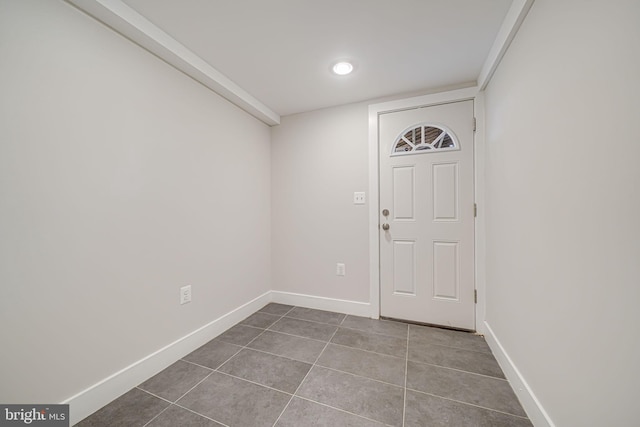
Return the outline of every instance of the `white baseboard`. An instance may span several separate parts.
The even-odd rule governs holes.
[[[61,403],[70,405],[70,424],[74,425],[115,399],[172,364],[177,360],[201,346],[260,309],[269,302],[273,302],[317,309],[340,312],[358,316],[370,317],[370,304],[366,303],[276,291],[269,291],[173,342],[91,386]]]
[[[535,427],[555,427],[555,425],[535,395],[522,375],[508,355],[493,331],[489,324],[485,320],[484,325],[484,334],[487,342],[497,360],[505,375],[515,392],[529,418]]]
[[[75,424],[147,379],[169,366],[182,357],[196,349],[260,309],[271,301],[271,290],[201,327],[138,361],[113,374],[63,402],[70,405],[70,426]]]
[[[339,312],[357,316],[370,317],[371,313],[370,303],[361,302],[337,299],[315,296],[286,292],[278,291],[271,291],[271,301],[277,303],[292,305],[322,310]]]

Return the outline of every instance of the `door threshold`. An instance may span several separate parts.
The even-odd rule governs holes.
[[[394,321],[417,325],[421,326],[425,326],[442,329],[449,330],[464,332],[475,334],[480,336],[484,336],[478,333],[474,330],[467,329],[441,325],[421,322],[414,321],[403,319],[388,317],[384,316],[380,316],[380,319],[385,320]]]

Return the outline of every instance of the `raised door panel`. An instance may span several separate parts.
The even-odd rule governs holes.
[[[434,164],[432,168],[433,198],[434,221],[458,221],[458,165],[457,163]]]
[[[414,220],[415,180],[415,168],[412,166],[406,166],[402,167],[394,167],[392,176],[393,182],[393,210],[392,212],[394,220],[407,221]]]
[[[435,299],[459,300],[459,242],[453,242],[437,241],[433,243],[433,295]]]
[[[416,275],[416,242],[412,240],[395,240],[393,243],[393,290],[395,294],[415,295],[416,289],[415,277]]]

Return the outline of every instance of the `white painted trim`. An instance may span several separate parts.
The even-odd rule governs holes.
[[[120,0],[66,0],[86,13],[147,50],[228,100],[237,106],[266,124],[272,126],[280,123],[280,116],[247,92],[182,44]]]
[[[60,403],[70,405],[70,424],[74,425],[115,399],[201,346],[260,309],[270,302],[274,302],[304,307],[339,312],[359,316],[369,317],[371,304],[367,303],[277,291],[268,291],[237,308],[126,367]]]
[[[485,338],[510,384],[514,390],[524,409],[534,426],[539,427],[555,427],[554,423],[539,401],[514,363],[507,353],[492,329],[488,323],[484,321]]]
[[[504,19],[500,29],[483,65],[477,80],[477,85],[481,91],[485,89],[512,41],[533,4],[535,0],[514,0]]]
[[[70,404],[70,426],[75,424],[115,399],[201,346],[260,309],[271,301],[271,290],[186,335],[115,373],[62,402],[64,404]]]
[[[485,162],[486,157],[485,130],[485,94],[482,90],[477,95],[474,101],[474,113],[476,120],[476,129],[474,141],[474,180],[475,186],[474,190],[475,201],[477,208],[477,214],[475,220],[475,237],[474,241],[475,249],[475,284],[478,297],[476,307],[476,331],[480,333],[484,333],[484,323],[486,312],[486,227],[485,214],[486,198],[485,173],[486,169]]]
[[[297,306],[316,309],[344,313],[357,316],[370,317],[370,303],[345,300],[316,296],[294,293],[279,291],[271,291],[271,298],[272,302]]]
[[[369,253],[370,275],[370,310],[369,317],[376,319],[380,316],[380,277],[379,272],[380,258],[379,249],[380,245],[379,236],[379,169],[378,122],[379,116],[385,113],[466,100],[474,100],[478,94],[478,87],[471,87],[456,90],[369,105],[369,193],[370,197],[369,212]],[[476,316],[476,328],[478,323]],[[482,298],[479,293],[478,298]]]
[[[480,89],[474,86],[465,88],[413,97],[403,99],[384,102],[370,105],[369,108],[370,117],[373,110],[379,115],[384,113],[440,104],[473,99]],[[376,127],[377,129],[377,120]]]
[[[379,156],[378,133],[378,123],[379,107],[375,104],[369,106],[369,130],[368,134],[369,156],[369,260],[370,294],[369,298],[370,302],[370,312],[369,316],[374,319],[378,319],[380,314],[380,258],[379,254],[380,246],[380,231],[379,214],[380,210],[379,201]]]

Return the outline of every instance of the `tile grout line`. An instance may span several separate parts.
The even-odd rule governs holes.
[[[233,326],[243,326],[261,330],[261,332],[244,345],[240,345],[221,340],[220,341],[240,347],[241,348],[214,369],[183,359],[178,360],[212,371],[201,380],[173,402],[138,387],[134,387],[170,404],[142,426],[147,426],[160,416],[173,405],[220,424],[225,425],[216,420],[185,407],[177,403],[181,399],[206,380],[215,372],[290,396],[289,400],[272,426],[275,427],[290,405],[294,397],[345,413],[366,420],[378,423],[381,422],[361,415],[298,395],[297,394],[315,366],[317,367],[396,387],[403,387],[395,384],[321,365],[318,362],[330,344],[346,348],[363,351],[368,353],[400,359],[398,356],[387,354],[343,344],[333,343],[332,341],[341,328],[352,330],[362,333],[385,337],[400,338],[396,336],[362,329],[351,328],[343,326],[348,316],[347,314],[343,314],[342,320],[337,324],[326,323],[313,320],[287,316],[297,307],[293,305],[285,314],[277,315],[259,311],[255,313],[265,314],[277,319],[267,327],[263,328],[239,323]],[[296,388],[293,394],[218,370],[245,349],[310,365],[309,370]],[[263,336],[267,331],[278,334],[325,343],[324,346],[312,363],[254,348],[248,347],[256,340]],[[330,338],[326,341],[270,329],[276,323],[285,318],[336,327]],[[407,387],[408,379],[408,357],[411,331],[411,325],[407,324],[405,360],[405,374],[403,392],[403,404],[402,427],[404,427],[406,420],[407,392],[411,391],[457,403],[490,411],[521,419],[529,419],[522,416],[422,391]],[[411,361],[415,363],[503,381],[510,383],[506,379],[436,364],[417,361]],[[477,353],[492,354],[486,352],[459,347],[455,347],[431,342],[422,340],[425,344]]]
[[[220,424],[224,425],[226,427],[230,427],[225,424],[218,421],[214,420],[207,416],[194,411],[181,405],[177,403],[184,395],[179,398],[174,402],[171,401],[162,397],[136,386],[135,388],[170,404],[165,408],[158,414],[142,426],[144,427],[148,426],[152,422],[166,411],[172,406],[176,406],[189,411],[199,416],[203,417]],[[204,379],[199,382],[196,386],[206,379],[209,376],[213,373],[213,371],[207,375]]]
[[[238,355],[241,351],[248,348],[247,346],[264,334],[268,329],[256,328],[257,329],[261,329],[262,331],[256,336],[240,348],[237,352],[227,359],[214,370],[215,371],[220,372],[219,369],[227,363],[233,358]],[[272,323],[270,326],[276,323],[279,319]],[[233,344],[237,346],[239,345],[237,344]]]
[[[325,325],[336,326],[340,326],[341,322],[336,324],[337,323],[333,323],[323,322],[315,320],[307,319],[299,317],[295,317],[287,315],[285,316],[287,319],[300,320],[315,323]]]
[[[171,407],[172,403],[171,403],[161,411],[146,423],[142,426],[144,427],[148,426],[148,425],[161,415]],[[155,395],[153,396],[158,397],[160,396],[155,396]],[[151,394],[150,392],[149,394]]]
[[[403,340],[405,338],[401,337],[400,337],[396,335],[392,335],[390,334],[377,332],[369,330],[352,327],[341,324],[340,327],[354,331],[365,333],[369,333],[375,335],[379,335]]]
[[[145,393],[162,400],[170,404],[174,403],[173,402],[167,399],[153,393],[141,388],[138,386],[134,387],[134,388],[144,392]]]
[[[337,332],[339,328],[337,326],[336,329],[325,345],[322,351],[319,353],[311,367],[302,380],[287,403],[274,423],[272,427],[275,427],[278,422],[282,416],[289,406],[293,399],[296,395],[304,382],[311,372],[316,365],[317,362],[326,349],[330,342],[333,338]]]
[[[244,378],[231,374],[221,371],[215,371],[215,372],[229,377],[256,385],[265,388],[270,389],[277,392],[288,395],[293,396],[293,394],[289,392],[285,391],[263,384]]]
[[[170,404],[161,413],[168,409],[172,405],[178,406],[195,414],[211,420],[218,423],[224,424],[219,421],[193,410],[179,404],[178,401],[203,382],[214,373],[218,373],[265,388],[291,396],[289,401],[276,421],[278,421],[294,397],[298,398],[346,413],[368,420],[379,423],[379,421],[362,416],[312,399],[300,396],[295,396],[298,390],[314,366],[369,380],[396,387],[402,387],[395,384],[388,383],[352,373],[315,364],[330,343],[328,340],[323,349],[316,358],[316,362],[315,361],[293,394],[282,390],[278,389],[244,378],[240,377],[218,370],[223,365],[240,352],[243,348],[230,357],[215,370],[211,368],[192,362],[184,361],[211,371],[209,374],[181,396],[174,402],[154,394],[143,389],[139,389],[146,393],[162,400]],[[154,419],[160,415],[159,413]]]
[[[493,356],[493,353],[485,351],[479,350],[475,350],[467,348],[456,346],[454,346],[443,344],[436,342],[431,342],[431,341],[427,339],[424,339],[415,341],[422,341],[424,344],[429,345],[434,345],[439,347],[443,347],[452,349],[466,351],[476,353],[484,354]]]
[[[216,372],[226,375],[239,380],[244,381],[282,393],[291,395],[291,398],[276,421],[277,423],[292,400],[295,397],[355,416],[373,422],[379,423],[380,422],[321,402],[300,396],[295,395],[313,367],[316,366],[370,380],[393,386],[400,387],[398,385],[385,382],[339,370],[318,365],[317,362],[330,343],[353,349],[367,351],[365,350],[333,343],[331,341],[338,331],[341,324],[346,319],[347,315],[345,313],[340,325],[326,324],[332,326],[338,326],[328,341],[319,340],[267,329],[263,329],[262,333],[257,336],[244,346],[236,353],[215,369]],[[302,380],[294,394],[259,383],[224,372],[219,370],[222,366],[244,349],[251,350],[294,361],[309,364],[309,362],[303,361],[249,347],[247,347],[267,331],[295,337],[310,339],[314,341],[325,343],[323,350],[319,353],[308,372]],[[370,352],[384,356],[395,357],[395,356],[386,355],[382,353]],[[262,329],[254,326],[246,325],[242,325],[258,329]],[[194,411],[190,411],[196,414],[205,416]],[[192,362],[188,362],[198,366],[202,366]],[[305,319],[295,319],[298,320],[307,320]],[[203,368],[212,369],[204,366]],[[321,323],[317,322],[310,321],[314,323]],[[281,318],[285,318],[284,314]],[[295,308],[294,306],[290,311]]]
[[[232,375],[219,371],[219,369],[237,355],[243,350],[247,348],[247,346],[263,334],[268,329],[264,328],[266,329],[262,329],[262,332],[252,339],[244,346],[240,346],[241,348],[228,358],[215,369],[213,369],[191,362],[184,360],[184,362],[191,363],[197,366],[201,366],[204,368],[212,370],[209,374],[186,392],[175,401],[175,404],[189,393],[208,378],[214,373],[216,372],[230,376],[236,378]],[[212,420],[212,421],[220,423],[218,421],[210,418],[193,410],[189,410],[196,414]],[[241,324],[239,323],[231,327],[233,327]],[[277,320],[273,322],[275,323],[277,321]],[[246,324],[242,326],[247,326]],[[260,327],[256,329],[261,329]],[[282,318],[283,316],[279,317]],[[232,344],[237,345],[238,344]],[[226,341],[221,341],[224,342]],[[244,380],[247,381],[249,380]],[[184,408],[187,409],[189,408]]]
[[[247,318],[259,313],[279,318],[265,328],[243,324],[239,322],[231,327],[242,326],[262,330],[259,334],[243,346],[222,340],[219,341],[225,343],[240,347],[241,348],[223,362],[215,369],[193,362],[180,358],[175,362],[180,361],[209,370],[208,374],[174,401],[162,397],[144,389],[139,386],[132,387],[169,404],[143,426],[147,426],[173,406],[183,409],[196,415],[220,424],[226,426],[225,424],[179,404],[178,402],[215,373],[218,373],[244,381],[285,394],[289,394],[291,396],[287,404],[280,414],[274,425],[278,422],[286,410],[313,368],[316,366],[318,361],[348,316],[344,312],[342,319],[338,324],[332,323],[325,323],[307,319],[301,319],[293,317],[286,317],[297,320],[306,321],[312,323],[336,327],[330,338],[326,341],[308,337],[296,335],[270,329],[269,328],[279,321],[283,319],[297,307],[293,305],[284,315],[277,315],[258,311]],[[293,394],[226,373],[218,370],[245,349],[252,350],[294,361],[299,360],[248,347],[254,341],[263,335],[267,331],[304,339],[309,339],[318,342],[323,342],[324,346],[315,359],[307,373],[298,386]],[[306,398],[298,396],[301,399],[305,400],[368,420],[376,421],[360,415],[351,413],[345,410]],[[344,371],[323,367],[321,368],[342,372]],[[358,375],[352,374],[348,372],[343,372],[352,376],[361,377]],[[219,339],[218,335],[208,342]],[[394,384],[386,383],[382,381],[377,382],[388,384],[394,386]],[[377,381],[363,376],[361,378]],[[298,361],[302,363],[309,364],[309,362]],[[343,346],[351,348],[359,349],[355,347]],[[377,335],[387,335],[373,333]],[[384,355],[382,352],[377,354]],[[360,330],[356,331],[369,332]],[[368,351],[363,349],[358,350]],[[395,357],[390,355],[386,356]]]
[[[267,329],[285,317],[285,315],[281,315],[278,320],[274,321],[271,325],[264,329],[251,326],[250,327],[263,330],[262,332],[248,342],[239,350],[235,354],[229,358],[223,363],[218,366],[214,371],[219,373],[239,380],[244,381],[279,392],[293,396],[291,393],[281,390],[262,384],[253,381],[248,379],[239,377],[234,375],[220,370],[223,366],[236,356],[243,350],[255,351],[264,353],[279,357],[282,357],[294,361],[298,361],[295,359],[288,358],[249,347],[247,347],[261,336],[267,331],[274,332],[273,330]],[[294,305],[287,313],[294,309],[295,307]],[[307,362],[300,362],[303,363],[309,363]],[[248,326],[247,324],[242,326]]]
[[[310,339],[316,341],[324,343],[326,342],[326,339],[313,338],[309,336],[301,335],[297,335],[293,333],[281,331],[274,329],[270,329],[278,322],[276,322],[267,329],[269,331],[300,338]],[[336,331],[334,331],[329,339],[331,339],[335,333],[339,328],[339,326],[334,324],[333,325],[329,324],[323,324],[315,322],[310,322],[303,320],[299,319],[285,318],[288,319],[302,321],[328,327],[336,328]]]
[[[476,372],[468,371],[458,368],[451,367],[440,365],[433,363],[424,362],[413,360],[410,361],[413,363],[430,366],[453,371],[473,375],[478,376],[489,379],[493,379],[503,381],[509,383],[507,379],[490,375],[478,373]]]
[[[279,331],[271,329],[267,329],[264,331],[267,331],[280,334],[298,338],[303,338],[323,343],[326,341],[318,339],[307,337],[308,336],[297,335],[281,331]]]
[[[355,377],[379,383],[398,388],[402,389],[404,387],[401,385],[395,384],[380,380],[346,371],[334,368],[316,364],[314,366],[324,369],[329,370],[340,373],[349,375]]]
[[[406,426],[405,425],[406,414],[407,398],[407,388],[408,366],[408,357],[410,341],[410,325],[408,325],[407,330],[406,355],[405,353],[405,372],[404,385],[403,406],[402,423],[402,427]]]
[[[278,314],[268,313],[265,311],[263,311],[267,305],[272,304],[279,304],[276,302],[270,302],[270,303],[261,308],[260,310],[256,311],[256,313],[260,313],[269,314],[273,316],[278,316],[283,317],[290,313],[296,307],[295,305],[281,304],[279,305],[285,305],[290,307],[292,307],[285,312],[287,313],[282,314]]]
[[[218,368],[213,368],[202,365],[195,362],[190,361],[182,359],[179,360],[199,367],[207,369],[213,371],[214,371]],[[222,363],[226,363],[226,362],[228,359],[224,362]]]
[[[283,318],[306,321],[309,322],[323,325],[336,327],[358,332],[363,333],[377,335],[389,338],[399,339],[400,340],[405,339],[394,335],[380,333],[362,329],[352,328],[354,327],[343,326],[342,323],[338,325],[336,324],[321,323],[307,320],[305,319],[300,319],[283,316]],[[324,340],[313,338],[307,336],[297,335],[290,333],[273,329],[270,329],[272,325],[266,330],[274,332],[296,337],[309,339],[321,342],[325,342]],[[241,325],[248,327],[256,329],[263,329],[254,326],[246,325]]]
[[[365,352],[377,355],[395,358],[396,359],[403,359],[404,357],[392,355],[391,354],[381,353],[376,351],[364,349],[359,347],[355,347],[350,345],[337,343],[335,342],[331,342],[332,345],[334,345],[351,349],[359,350]]]
[[[242,351],[245,347],[244,346],[240,346],[238,347],[242,347],[234,353],[234,354],[229,357],[223,362],[220,364],[214,369],[206,367],[208,369],[212,369],[213,373],[214,372],[218,371],[218,369],[228,362]],[[262,333],[257,336],[254,339],[261,335],[262,335]],[[188,362],[190,363],[197,364],[193,362]],[[235,344],[233,344],[237,346],[239,345]],[[202,366],[201,365],[197,365],[200,366]],[[232,343],[227,343],[230,344]]]
[[[339,325],[338,325],[339,327],[343,325],[344,322],[348,316],[347,314],[344,314],[344,316]]]
[[[228,425],[214,419],[205,415],[199,413],[191,409],[181,405],[177,403],[172,404],[180,408],[188,411],[194,414],[202,417],[212,421],[223,426],[228,427],[230,427]]]
[[[323,406],[332,409],[354,416],[383,425],[388,425],[380,421],[370,418],[348,411],[344,409],[338,408],[325,403],[320,402],[306,397],[296,395],[297,398],[303,400]]]
[[[285,317],[289,319],[300,320],[315,323],[334,326],[340,326],[344,320],[347,316],[347,314],[334,312],[330,312],[325,310],[311,309],[309,310],[313,310],[330,313],[335,313],[344,315],[343,319],[338,323],[334,323],[324,322],[316,320],[313,320],[301,317],[297,317],[289,314],[296,308],[303,308],[296,306],[292,306],[292,308],[284,314],[280,316],[281,319]],[[273,316],[279,316],[259,311],[255,313],[269,314]],[[249,326],[248,324],[244,326]]]
[[[195,388],[212,375],[215,371],[212,370],[211,372],[196,384],[192,387],[186,392],[179,397],[175,402],[177,402],[184,397]]]
[[[465,405],[474,407],[490,411],[499,413],[517,418],[529,420],[529,418],[525,416],[522,416],[494,409],[478,405],[471,403],[458,400],[422,391],[409,388],[408,390],[418,393],[430,396],[437,398],[458,403]]]
[[[291,361],[308,364],[309,364],[310,366],[311,362],[304,361],[290,357],[277,354],[273,353],[263,350],[250,347],[245,347],[247,348],[242,348],[244,349],[261,353],[277,357],[286,359]]]
[[[326,341],[323,349],[316,358],[310,369],[301,382],[276,421],[277,423],[288,407],[304,381],[311,371],[312,368],[316,366],[334,371],[343,373],[357,377],[378,382],[392,386],[400,387],[398,385],[360,375],[321,365],[317,362],[328,346],[331,344],[363,351],[384,356],[397,357],[381,353],[335,343],[331,341],[335,336],[347,316],[345,315],[327,343]],[[250,341],[218,367],[215,371],[225,375],[279,392],[286,394],[290,393],[262,384],[224,372],[218,370],[225,364],[244,349],[251,350],[294,361],[298,361],[302,363],[309,363],[303,361],[248,347],[251,343],[268,331],[296,337],[311,339],[320,342],[324,341],[314,339],[256,327],[248,325],[242,325],[262,330],[262,332]],[[517,415],[480,406],[434,394],[422,392],[421,391],[407,388],[408,364],[408,357],[410,334],[410,325],[408,325],[407,332],[407,346],[405,354],[405,373],[403,407],[403,426],[404,426],[406,410],[406,398],[407,390],[410,390],[440,398],[484,409],[493,411],[520,418],[523,418]],[[485,375],[443,366],[419,362],[415,362],[423,364],[456,371],[505,381],[500,378]],[[369,420],[368,418],[310,399],[298,396],[302,399]],[[372,333],[376,335],[387,336],[390,335]],[[287,316],[282,315],[278,320]],[[273,326],[277,321],[267,327]],[[313,323],[321,323],[319,322],[309,321]],[[358,330],[367,333],[369,331]],[[302,320],[308,321],[305,319],[295,319]],[[443,347],[450,347],[446,346],[439,345]],[[295,308],[294,306],[290,311]],[[207,367],[203,368],[212,369]],[[203,414],[195,413],[199,415]]]

